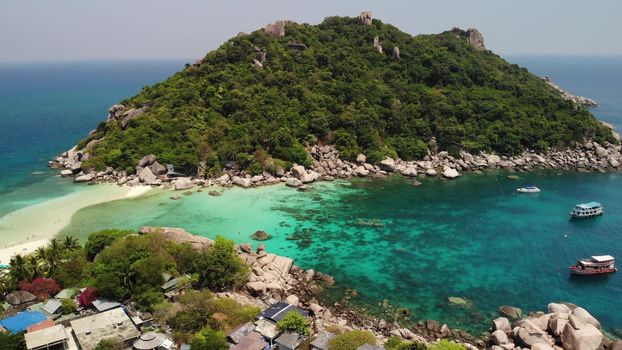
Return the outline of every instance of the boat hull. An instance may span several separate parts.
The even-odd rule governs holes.
[[[617,268],[597,269],[577,269],[576,266],[571,266],[570,269],[571,274],[576,275],[601,275],[606,274],[613,273],[617,272]]]
[[[538,189],[528,189],[521,188],[517,189],[517,192],[522,193],[538,193],[541,191]]]

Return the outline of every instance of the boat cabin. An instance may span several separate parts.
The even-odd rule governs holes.
[[[592,275],[599,274],[616,272],[618,268],[615,268],[615,258],[609,255],[604,255],[600,256],[592,256],[591,258],[583,259],[578,260],[576,265],[570,267],[572,273],[582,275]]]
[[[574,209],[570,213],[571,217],[581,218],[590,217],[600,215],[603,213],[603,207],[600,203],[596,202],[590,202],[588,203],[584,203],[576,205]]]

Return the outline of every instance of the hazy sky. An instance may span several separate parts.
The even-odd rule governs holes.
[[[299,1],[293,0],[235,0],[207,1],[185,0],[0,0],[0,61],[160,58],[198,58],[241,31],[250,32],[278,19],[292,19],[298,22],[319,23],[325,17],[334,15],[355,16],[363,10],[372,10],[374,16],[412,34],[441,32],[456,26],[463,28],[476,27],[484,34],[486,47],[500,54],[577,54],[622,55],[622,0],[471,0],[467,1],[453,0],[402,1],[328,0]]]

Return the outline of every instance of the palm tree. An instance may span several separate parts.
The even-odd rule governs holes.
[[[47,267],[47,276],[51,276],[55,271],[59,264],[61,260],[63,251],[61,243],[54,237],[50,242],[49,246],[45,250],[44,259],[46,263]]]
[[[63,241],[62,243],[62,247],[65,252],[70,252],[75,250],[79,248],[80,246],[78,239],[72,236],[66,236]]]
[[[40,246],[35,250],[34,255],[37,259],[41,260],[45,260],[46,254],[46,247],[44,246]]]
[[[28,269],[30,274],[28,279],[31,280],[35,278],[40,277],[45,269],[45,263],[44,261],[39,259],[37,255],[33,254],[26,256],[28,257],[27,266]]]
[[[26,263],[26,262],[22,256],[18,254],[10,260],[10,265],[9,276],[12,281],[16,284],[29,278],[31,274]]]

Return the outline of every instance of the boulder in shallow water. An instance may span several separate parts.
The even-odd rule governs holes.
[[[445,166],[443,172],[443,177],[449,179],[454,179],[460,176],[460,175],[456,169]]]
[[[194,187],[194,183],[188,178],[177,178],[173,183],[175,190],[186,190]]]
[[[60,174],[61,176],[66,177],[71,176],[73,175],[73,171],[72,171],[68,169],[65,169],[60,172]]]
[[[291,187],[299,187],[303,185],[301,181],[299,179],[295,178],[287,178],[287,179],[285,182],[286,186]]]
[[[271,238],[271,235],[267,234],[265,231],[259,230],[250,236],[251,239],[258,241],[263,241],[267,240]]]
[[[522,310],[519,308],[511,306],[500,306],[498,310],[500,314],[512,318],[520,318],[522,315]]]
[[[461,297],[450,296],[448,299],[449,303],[456,305],[465,305],[469,304],[469,301],[466,299]]]
[[[79,176],[78,176],[74,178],[74,182],[79,183],[84,182],[88,182],[94,179],[95,177],[95,173],[91,173]]]
[[[246,188],[250,187],[252,183],[250,178],[245,178],[237,176],[234,176],[232,180],[233,184],[234,184],[241,187]]]

